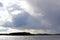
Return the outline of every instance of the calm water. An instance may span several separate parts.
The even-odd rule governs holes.
[[[60,36],[0,36],[0,40],[60,40]]]

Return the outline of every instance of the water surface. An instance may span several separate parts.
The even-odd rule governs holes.
[[[43,35],[39,36],[6,36],[2,35],[1,37],[0,35],[0,40],[60,40],[60,35],[55,35],[57,36],[53,35],[55,36],[41,36]]]

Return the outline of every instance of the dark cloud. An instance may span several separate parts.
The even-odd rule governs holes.
[[[5,22],[4,26],[7,27],[20,27],[26,25],[27,25],[27,21],[30,15],[29,16],[28,12],[24,11],[24,9],[20,8],[20,6],[16,4],[12,4],[12,5],[7,7],[7,10],[12,17],[12,22]],[[11,13],[17,10],[19,11],[23,11],[23,12],[16,15],[11,14]],[[12,8],[11,10],[9,9]]]
[[[1,1],[0,3],[0,7],[3,7],[3,3]]]
[[[51,24],[51,26],[46,27],[47,29],[50,28],[52,30],[57,31],[55,32],[60,33],[59,29],[60,31],[60,20],[59,22],[60,18],[60,1],[59,3],[60,0],[30,0],[27,2],[29,2],[35,10],[36,8],[38,9],[34,11],[38,13],[39,11],[40,13],[39,9],[40,10],[46,15],[42,17],[44,19],[42,20],[47,20],[48,23],[48,20]]]
[[[24,12],[21,13],[17,15],[14,15],[12,20],[14,21],[12,23],[14,27],[19,27],[17,28],[21,27],[24,28],[37,29],[41,29],[45,30],[50,29],[48,30],[56,31],[56,33],[60,33],[59,29],[60,31],[60,4],[59,0],[28,0],[27,3],[28,1],[34,10],[34,14],[39,14],[37,13],[42,14],[42,12],[44,16],[42,16],[42,17],[37,15],[35,18],[34,16],[29,14],[30,12],[29,13],[23,10]],[[14,5],[13,6],[13,11],[17,9],[17,10],[21,10],[22,9],[18,7],[20,6]],[[7,26],[9,26],[10,22],[9,25],[7,21]],[[6,23],[5,24],[6,26]]]
[[[23,12],[17,15],[13,15],[12,20],[12,22],[7,22],[9,21],[5,22],[6,23],[2,26],[9,27],[13,27],[11,28],[16,27],[16,28],[20,27],[28,25],[27,24],[28,19],[30,15],[26,12]]]
[[[19,27],[26,25],[27,25],[28,17],[29,19],[29,14],[26,12],[22,12],[22,13],[17,15],[13,17],[13,22],[14,26]]]

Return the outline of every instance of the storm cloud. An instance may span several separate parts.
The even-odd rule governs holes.
[[[34,1],[30,0],[29,1],[33,8],[34,6],[34,9],[38,9],[34,11],[38,13],[41,12],[38,10],[40,10],[45,14],[42,18],[44,19],[42,20],[47,20],[44,22],[50,22],[48,23],[52,24],[45,28],[49,29],[48,28],[57,32],[58,33],[60,33],[59,29],[60,31],[60,1],[59,3],[60,0],[32,0]],[[48,24],[47,23],[47,25],[48,25]]]
[[[7,20],[3,25],[4,27],[11,27],[12,28],[14,27],[14,28],[20,29],[20,28],[24,28],[24,29],[42,29],[42,30],[51,30],[52,32],[60,33],[59,29],[60,30],[60,0],[25,0],[30,5],[31,9],[29,8],[28,9],[26,8],[25,9],[21,7],[21,6],[15,3],[13,3],[13,5],[5,7],[7,8],[7,10],[12,19],[11,20],[12,20],[12,22],[8,22]],[[16,9],[19,13],[16,12]],[[17,14],[14,14],[16,12]],[[25,10],[27,9],[28,11]],[[22,5],[22,4],[21,5]],[[10,9],[9,8],[10,8]],[[29,10],[28,9],[29,9]],[[14,13],[13,13],[14,12]]]
[[[20,27],[26,25],[27,25],[27,21],[30,15],[26,12],[24,12],[22,13],[17,15],[13,17],[13,23],[16,27]]]

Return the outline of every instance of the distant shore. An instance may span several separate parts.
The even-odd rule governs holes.
[[[32,35],[30,36],[41,35],[60,35],[60,34],[32,34],[28,32],[17,32],[13,33],[5,34],[0,34],[1,35],[11,35],[15,36],[13,35],[22,36],[20,35],[24,36],[28,36]]]

